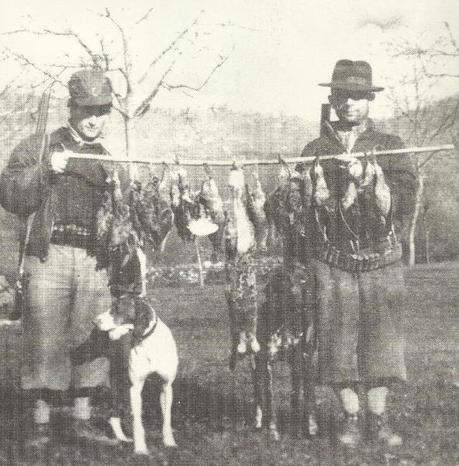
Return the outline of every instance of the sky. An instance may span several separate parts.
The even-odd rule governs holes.
[[[117,50],[118,32],[104,19],[97,15],[106,6],[127,30],[135,76],[141,76],[151,59],[199,15],[198,37],[191,35],[194,43],[183,42],[183,54],[179,57],[169,78],[169,84],[199,85],[222,56],[230,56],[201,92],[161,91],[153,103],[157,106],[203,108],[224,105],[237,111],[293,114],[309,120],[317,120],[321,104],[327,100],[327,89],[316,84],[330,80],[334,63],[341,58],[369,60],[373,67],[373,80],[376,85],[396,87],[412,67],[405,59],[393,58],[393,49],[387,43],[405,41],[415,44],[430,44],[445,32],[443,21],[448,20],[452,30],[459,39],[459,2],[451,0],[386,0],[382,2],[363,0],[204,0],[132,1],[108,0],[98,2],[83,0],[71,3],[48,0],[34,3],[18,0],[0,5],[0,33],[17,29],[45,27],[60,31],[72,28],[91,46],[97,47],[101,37],[114,39],[113,52]],[[74,58],[82,54],[77,42],[60,36],[50,38],[36,35],[0,35],[0,45],[30,57],[34,62],[47,65],[68,60],[75,62]],[[458,92],[459,79],[442,81],[431,90],[433,97],[439,98]],[[373,110],[375,116],[389,116],[394,108],[387,94],[381,93]],[[151,74],[151,78],[138,87],[138,101],[142,101],[155,79],[171,62],[164,59],[156,68],[158,75]],[[10,63],[0,74],[0,82],[4,84],[22,73],[20,67]],[[457,61],[448,65],[457,72],[459,65]],[[152,8],[148,19],[141,21],[143,14]],[[439,72],[446,70],[438,65]]]

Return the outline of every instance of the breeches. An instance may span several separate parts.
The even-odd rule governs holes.
[[[78,364],[72,364],[71,354],[77,352],[94,334],[95,328],[91,320],[111,306],[111,302],[106,271],[95,271],[96,259],[89,257],[84,249],[50,244],[48,259],[43,263],[37,257],[26,256],[25,270],[29,277],[27,303],[23,318],[23,346],[22,389],[33,389],[66,390],[70,388],[94,387],[101,385],[109,385],[109,366],[107,358],[101,357]]]
[[[393,380],[406,380],[406,371],[404,357],[404,340],[402,334],[402,322],[406,298],[402,264],[393,264],[382,269],[356,274],[340,270],[313,259],[311,266],[313,297],[315,304],[318,347],[318,367],[319,383],[345,385],[355,382],[361,382],[368,385],[384,385]]]

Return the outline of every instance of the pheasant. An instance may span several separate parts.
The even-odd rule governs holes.
[[[109,284],[113,295],[118,296],[124,293],[145,294],[145,255],[142,249],[149,245],[157,250],[173,226],[173,214],[170,208],[159,194],[159,187],[160,183],[158,177],[152,177],[144,187],[137,181],[132,182],[123,194],[118,174],[116,169],[111,170],[111,175],[108,181],[111,187],[106,193],[101,206],[97,214],[96,255],[98,263],[98,268],[107,268],[109,273]]]
[[[151,175],[150,180],[143,186],[139,184],[134,185],[130,193],[131,219],[135,229],[143,246],[151,246],[155,251],[161,249],[166,237],[173,227],[174,215],[167,201],[161,195],[160,189],[161,181],[157,176]]]

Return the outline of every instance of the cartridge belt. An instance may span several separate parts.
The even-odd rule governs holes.
[[[88,228],[74,224],[55,223],[52,230],[51,243],[59,245],[65,245],[80,248],[87,248],[89,244],[91,237],[91,232]]]
[[[383,268],[389,265],[400,261],[402,257],[402,249],[400,243],[396,243],[381,253],[348,253],[343,251],[328,243],[323,245],[322,249],[317,253],[316,258],[321,261],[342,270],[355,273],[366,272]]]

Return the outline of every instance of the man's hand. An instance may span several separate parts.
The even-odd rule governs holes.
[[[351,154],[343,154],[335,157],[334,159],[338,166],[344,170],[346,170],[353,180],[359,182],[363,174],[363,168],[362,164],[358,158]]]
[[[55,173],[60,174],[64,172],[66,168],[69,158],[72,153],[69,151],[65,150],[61,152],[56,152],[52,154],[50,160],[50,164],[51,170]]]

